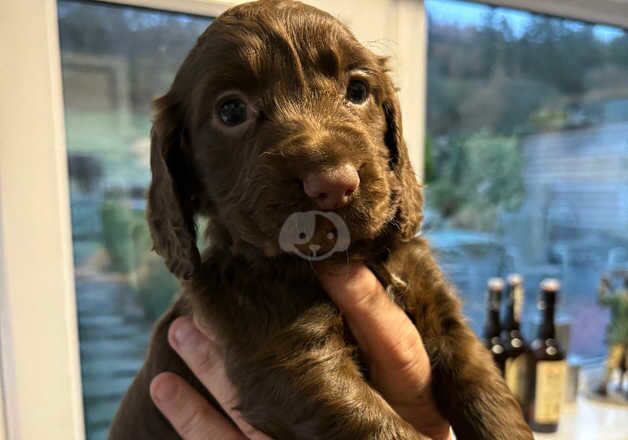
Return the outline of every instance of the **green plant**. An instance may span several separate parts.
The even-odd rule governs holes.
[[[110,269],[115,272],[129,273],[138,267],[143,257],[150,249],[147,226],[144,216],[144,211],[132,209],[128,202],[122,198],[109,198],[104,201],[101,207],[103,242],[110,259]]]
[[[153,253],[148,253],[141,265],[135,273],[135,287],[138,299],[143,309],[145,317],[152,322],[159,317],[173,301],[179,286],[177,280],[167,269],[161,258]]]
[[[435,167],[434,176],[428,187],[428,195],[427,200],[431,208],[435,209],[455,226],[466,229],[490,231],[497,226],[497,212],[502,209],[508,211],[518,208],[523,198],[524,189],[522,173],[522,161],[516,137],[507,137],[494,135],[487,132],[481,132],[466,138],[458,138],[439,145],[434,158]]]
[[[144,312],[145,317],[150,321],[157,319],[170,304],[178,289],[178,283],[176,279],[167,269],[161,258],[151,251],[152,242],[144,211],[132,209],[128,201],[121,197],[112,197],[104,202],[101,209],[103,221],[103,240],[110,259],[110,267],[112,271],[128,274],[130,286],[134,290],[137,299]]]

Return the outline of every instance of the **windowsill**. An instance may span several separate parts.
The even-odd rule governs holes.
[[[576,403],[566,407],[562,413],[558,432],[551,434],[545,434],[535,433],[535,439],[540,440],[590,440],[594,439],[605,440],[625,440],[628,436],[628,407],[595,402],[590,400],[580,394]]]
[[[540,440],[624,440],[628,438],[628,406],[600,402],[589,399],[585,396],[585,391],[593,388],[598,383],[604,369],[600,364],[594,367],[581,370],[579,378],[579,391],[576,403],[567,404],[562,412],[558,431],[552,434],[535,433],[535,439]],[[614,382],[611,387],[615,386]]]
[[[534,433],[534,440],[628,440],[628,406],[624,406],[593,401],[585,397],[582,390],[587,389],[589,382],[596,384],[602,372],[602,367],[598,366],[581,371],[579,378],[580,384],[580,389],[576,403],[567,404],[562,411],[558,432],[552,434]],[[452,439],[457,439],[452,432]]]

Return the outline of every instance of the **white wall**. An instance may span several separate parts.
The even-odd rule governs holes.
[[[66,162],[64,141],[59,54],[56,26],[56,3],[49,0],[10,1],[0,2],[0,51],[3,55],[0,83],[0,194],[0,248],[3,278],[0,287],[0,314],[3,382],[10,439],[82,438],[82,429],[79,370],[69,222]]]

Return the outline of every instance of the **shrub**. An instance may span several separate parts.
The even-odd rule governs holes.
[[[153,253],[149,253],[146,257],[136,273],[134,286],[136,290],[138,299],[143,309],[145,317],[149,320],[153,321],[161,315],[172,302],[177,292],[179,285],[177,280],[167,269],[161,258]]]

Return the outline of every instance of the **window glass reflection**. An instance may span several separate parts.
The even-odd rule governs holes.
[[[465,299],[465,309],[477,331],[484,319],[485,282],[488,277],[519,271],[525,278],[527,296],[524,318],[530,321],[535,313],[539,281],[545,277],[559,277],[564,284],[559,311],[572,322],[570,353],[590,358],[605,354],[604,333],[609,313],[596,304],[599,276],[628,266],[628,35],[620,29],[453,0],[425,0],[429,19],[429,45],[426,168],[427,213],[425,229],[447,273]]]
[[[209,22],[209,18],[100,3],[60,0],[58,5],[66,131],[71,197],[72,227],[83,390],[87,434],[89,439],[103,439],[120,399],[143,361],[152,322],[168,305],[177,289],[177,282],[165,268],[160,258],[150,251],[151,243],[145,220],[145,192],[150,176],[149,159],[150,103],[153,98],[165,92],[182,60]]]

